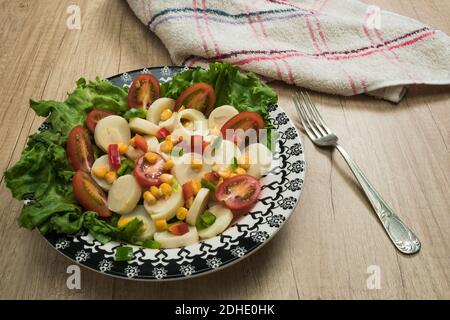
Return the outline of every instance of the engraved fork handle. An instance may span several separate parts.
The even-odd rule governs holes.
[[[419,240],[415,235],[400,219],[387,204],[371,184],[367,178],[341,145],[337,144],[335,146],[349,166],[372,206],[389,237],[399,251],[406,254],[413,254],[418,252],[421,248],[421,244]]]

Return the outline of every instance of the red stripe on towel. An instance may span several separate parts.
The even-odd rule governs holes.
[[[203,18],[203,19],[205,23],[206,30],[209,36],[213,43],[214,47],[215,54],[218,55],[220,54],[220,50],[218,44],[213,35],[209,27],[209,24],[207,14],[206,0],[202,0]]]
[[[253,24],[253,22],[249,14],[247,17],[248,23],[257,41],[264,46]],[[279,79],[283,79],[282,73],[280,68],[276,60],[273,60],[273,64],[274,64],[277,75],[277,76]],[[249,9],[247,5],[245,5],[245,12],[248,13],[249,11]]]
[[[208,47],[202,30],[200,25],[197,8],[197,4],[196,0],[192,0],[192,4],[194,11],[194,17],[198,33],[200,37],[202,45],[203,48],[207,57],[209,57],[208,51]]]

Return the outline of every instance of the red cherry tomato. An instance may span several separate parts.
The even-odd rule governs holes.
[[[239,129],[243,130],[245,134],[245,132],[250,129],[255,130],[256,138],[258,138],[259,130],[265,127],[263,118],[259,114],[255,112],[241,112],[227,121],[221,128],[221,133],[223,138],[230,140],[237,144],[239,146],[244,143],[244,144],[248,144],[248,141],[239,141],[243,138],[238,136],[240,135],[233,132]],[[229,130],[229,132],[226,131]]]
[[[194,84],[183,91],[176,101],[175,107],[175,111],[177,111],[183,106],[186,108],[191,108],[196,109],[203,112],[208,117],[215,105],[216,97],[213,87],[206,83],[200,82]]]
[[[91,133],[95,133],[95,128],[98,122],[102,119],[106,117],[112,115],[113,115],[117,114],[111,111],[107,110],[94,109],[87,115],[86,124],[86,125]]]
[[[73,191],[75,198],[84,209],[89,211],[93,211],[97,213],[100,217],[111,217],[111,212],[107,206],[106,194],[97,184],[91,177],[88,173],[81,171],[77,171],[73,177],[72,180]]]
[[[225,179],[223,182],[219,184],[215,192],[216,199],[221,202],[232,211],[250,210],[256,202],[261,191],[261,186],[259,181],[254,177],[247,175],[239,175],[234,177]]]
[[[154,186],[158,186],[161,184],[160,177],[162,173],[167,172],[164,168],[164,164],[165,162],[163,158],[159,155],[158,159],[154,164],[150,164],[145,158],[145,156],[141,156],[138,160],[135,167],[134,172],[137,181],[142,187],[147,188]]]
[[[152,103],[154,101],[159,98],[160,90],[159,83],[157,79],[153,75],[149,74],[144,74],[135,78],[129,90],[128,97],[128,108],[143,108],[147,109]]]
[[[180,236],[185,234],[189,232],[189,229],[188,224],[184,223],[175,223],[169,227],[168,230],[171,233],[175,235]]]
[[[193,181],[187,181],[182,185],[183,197],[185,201],[191,200],[193,199],[195,194],[194,189],[192,182]]]
[[[110,144],[108,147],[108,158],[110,167],[112,170],[116,170],[120,168],[121,163],[121,159],[119,149],[118,144]]]
[[[204,179],[212,183],[216,184],[220,181],[220,177],[215,171],[211,171],[204,174]]]
[[[147,152],[148,150],[148,146],[147,142],[145,138],[138,134],[136,134],[134,138],[134,140],[133,147],[134,147],[143,151],[143,152]]]
[[[94,161],[92,144],[89,135],[86,130],[80,124],[71,130],[68,136],[67,144],[66,149],[67,156],[71,165],[75,171],[81,170],[87,172],[89,172],[91,168]]]
[[[157,135],[156,135],[158,139],[164,139],[168,136],[170,135],[170,131],[169,130],[165,128],[161,128],[157,133]]]

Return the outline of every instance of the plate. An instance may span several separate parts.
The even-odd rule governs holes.
[[[305,163],[303,149],[298,133],[292,121],[279,105],[269,105],[270,120],[278,136],[275,146],[274,163],[270,171],[261,181],[263,186],[260,198],[251,212],[243,217],[233,226],[217,237],[192,245],[183,248],[154,250],[133,246],[134,260],[127,262],[118,262],[114,260],[115,248],[122,245],[116,241],[104,245],[97,241],[89,233],[82,233],[75,236],[52,233],[45,235],[46,240],[58,251],[70,259],[85,267],[104,274],[117,277],[137,280],[160,281],[180,279],[202,275],[222,269],[245,258],[268,242],[286,222],[293,211],[299,199],[303,187],[305,172]],[[176,73],[183,72],[185,67],[159,67],[147,68],[127,72],[108,78],[113,84],[120,86],[129,86],[133,78],[140,74],[149,73],[153,75],[161,82],[169,82]],[[48,128],[49,124],[44,122],[40,130]],[[25,204],[33,199],[25,199]]]

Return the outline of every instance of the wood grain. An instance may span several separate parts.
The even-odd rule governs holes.
[[[22,205],[12,198],[2,178],[0,186],[0,298],[19,299],[130,299],[135,298],[158,299],[222,299],[365,299],[450,299],[450,105],[450,87],[433,88],[417,87],[411,89],[404,101],[397,105],[361,96],[348,98],[312,93],[327,121],[380,192],[408,225],[413,228],[422,241],[423,249],[418,255],[407,257],[396,252],[372,212],[350,172],[338,153],[317,149],[302,135],[306,150],[307,176],[300,203],[288,223],[270,243],[249,258],[220,272],[189,280],[167,283],[140,283],[111,278],[83,269],[81,290],[69,290],[66,286],[66,268],[72,263],[51,248],[39,234],[18,228],[16,220]],[[28,99],[63,99],[79,77],[107,77],[117,73],[142,67],[172,64],[170,58],[161,42],[136,19],[124,1],[108,0],[80,0],[76,1],[24,0],[14,1],[0,0],[0,120],[0,168],[2,172],[17,161],[29,135],[42,123],[28,108]],[[383,8],[421,20],[445,32],[450,33],[450,3],[445,0],[370,0]],[[83,24],[81,30],[70,30],[66,27],[67,7],[71,4],[80,5]],[[279,94],[281,104],[295,120],[290,97],[296,88],[275,82],[273,86]],[[368,290],[366,284],[369,265],[379,265],[381,272],[381,290]]]

